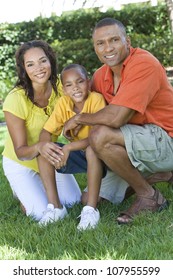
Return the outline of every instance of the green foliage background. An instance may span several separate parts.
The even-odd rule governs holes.
[[[43,39],[50,43],[57,53],[57,58],[59,66],[59,73],[63,67],[70,63],[78,63],[83,64],[91,75],[100,65],[100,63],[94,52],[91,36],[93,27],[94,27],[97,21],[105,17],[112,17],[118,19],[124,23],[131,38],[132,46],[146,49],[155,55],[165,67],[172,66],[173,56],[173,36],[171,32],[166,6],[162,3],[155,7],[151,7],[150,4],[142,4],[138,5],[134,4],[130,4],[125,6],[122,10],[118,11],[111,9],[104,13],[99,11],[99,9],[81,9],[74,12],[63,13],[61,17],[55,16],[48,18],[37,17],[34,21],[17,23],[15,24],[0,24],[0,100],[3,100],[15,81],[15,69],[14,54],[18,46],[23,42],[36,39]]]

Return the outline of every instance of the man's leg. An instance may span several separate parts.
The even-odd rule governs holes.
[[[112,129],[105,126],[97,126],[97,128],[93,129],[90,135],[90,144],[93,149],[99,158],[104,161],[107,166],[113,171],[125,180],[134,189],[137,194],[142,195],[154,195],[154,190],[144,178],[141,174],[131,163],[128,156],[125,146],[124,138],[122,132],[118,129]]]
[[[173,178],[173,176],[172,172],[157,172],[159,173],[155,173],[147,177],[146,180],[147,180],[149,184],[153,184],[159,182],[172,182]]]
[[[127,181],[129,185],[133,188],[137,195],[137,199],[140,197],[144,197],[147,199],[152,199],[154,197],[155,191],[152,187],[136,168],[132,165],[130,161],[125,147],[125,143],[124,138],[122,132],[118,129],[114,129],[104,126],[97,126],[91,131],[90,138],[90,144],[93,149],[99,158],[104,161],[107,166],[126,181]],[[125,223],[129,221],[129,217],[125,214],[123,217],[119,218],[119,222]],[[158,197],[159,203],[165,202],[165,200],[160,193],[160,196]],[[139,208],[136,212],[140,211],[140,206]],[[146,206],[146,211],[148,207]],[[145,206],[141,207],[145,208]],[[132,206],[134,209],[133,205]]]

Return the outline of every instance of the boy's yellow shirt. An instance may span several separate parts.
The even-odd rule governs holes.
[[[68,120],[72,117],[76,115],[76,114],[73,110],[74,103],[73,102],[69,96],[63,96],[57,100],[54,110],[52,114],[45,124],[43,128],[52,134],[54,134],[58,136],[62,133],[65,122]],[[94,113],[100,110],[106,106],[104,98],[100,93],[94,92],[89,92],[88,98],[86,100],[83,108],[81,112],[79,113]],[[91,126],[86,125],[82,127],[77,136],[71,135],[74,136],[73,142],[74,141],[76,141],[81,140],[88,137]]]

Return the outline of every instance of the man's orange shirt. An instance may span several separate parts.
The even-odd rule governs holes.
[[[124,60],[121,76],[121,80],[115,96],[113,93],[114,92],[113,85],[113,74],[109,66],[104,65],[94,73],[92,83],[92,89],[103,94],[108,104],[113,104],[130,108],[136,111],[136,113],[128,123],[142,125],[150,123],[155,124],[161,127],[173,138],[173,89],[167,79],[166,72],[158,60],[150,53],[139,48],[131,48],[129,56]]]

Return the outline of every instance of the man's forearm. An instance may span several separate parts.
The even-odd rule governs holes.
[[[93,125],[97,124],[96,121],[96,119],[94,117],[95,114],[85,113],[80,113],[82,114],[78,114],[75,116],[75,120],[76,124],[87,125]]]
[[[134,110],[124,107],[110,104],[99,111],[95,113],[92,114],[86,113],[79,114],[74,117],[75,123],[78,125],[91,125],[89,126],[98,125],[104,125],[115,128],[119,128],[121,126],[125,124],[131,119],[135,112]]]

